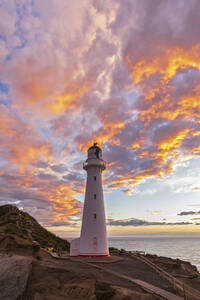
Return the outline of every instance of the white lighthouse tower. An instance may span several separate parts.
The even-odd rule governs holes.
[[[73,240],[71,243],[70,255],[74,256],[78,255],[83,256],[109,256],[107,237],[105,217],[104,201],[102,183],[102,172],[106,167],[105,163],[102,158],[102,153],[101,149],[97,145],[95,142],[94,145],[88,149],[88,157],[84,164],[83,163],[83,167],[87,172],[87,179],[84,205],[82,223],[81,234],[80,239]]]

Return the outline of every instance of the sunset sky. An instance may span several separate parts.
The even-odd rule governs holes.
[[[0,205],[11,203],[33,215],[40,223],[50,230],[63,237],[79,236],[86,178],[86,173],[82,168],[88,147],[95,141],[102,147],[104,159],[107,163],[107,169],[103,174],[105,204],[109,236],[137,234],[184,234],[191,235],[200,233],[200,0],[194,0],[72,0],[0,0]]]

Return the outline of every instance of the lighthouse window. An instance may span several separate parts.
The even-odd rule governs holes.
[[[96,199],[96,194],[94,194],[94,199]]]
[[[96,181],[96,176],[94,176],[94,181]]]
[[[96,220],[97,216],[96,217],[96,212],[94,215],[94,220]]]
[[[95,236],[93,239],[93,244],[94,248],[96,248],[98,244],[97,238]]]

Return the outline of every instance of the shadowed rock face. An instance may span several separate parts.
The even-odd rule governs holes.
[[[0,252],[4,251],[7,253],[13,253],[35,255],[39,247],[48,248],[52,248],[55,252],[68,251],[70,246],[68,242],[56,236],[44,228],[32,217],[27,213],[19,210],[16,206],[10,205],[5,205],[0,207]]]
[[[190,262],[179,260],[181,259],[174,259],[166,257],[163,257],[155,255],[147,254],[146,257],[147,258],[152,262],[157,265],[161,267],[162,269],[175,276],[177,275],[180,276],[187,276],[193,278],[200,276],[196,266],[192,265]]]
[[[31,269],[32,260],[25,257],[15,256],[11,257],[7,256],[0,256],[0,261],[1,265],[0,270],[0,285],[1,289],[0,294],[0,300],[22,299],[23,294],[26,287],[29,274],[29,273]]]

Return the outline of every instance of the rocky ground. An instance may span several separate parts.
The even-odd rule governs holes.
[[[117,300],[125,300],[136,299],[140,300],[161,299],[165,299],[147,291],[137,284],[122,277],[123,275],[141,280],[151,284],[171,293],[175,296],[177,293],[173,285],[150,267],[136,258],[127,253],[106,259],[72,258],[68,256],[56,258],[41,248],[36,257],[28,255],[7,254],[3,253],[0,254],[0,288],[1,286],[0,300],[58,300],[71,299],[77,300],[82,299],[87,300],[104,300],[108,299]],[[191,269],[184,272],[191,276],[194,273]],[[197,280],[199,281],[198,272],[195,278],[190,278],[190,281]],[[182,274],[182,267],[178,273]],[[172,297],[167,299],[176,299]]]
[[[131,253],[124,250],[110,249],[111,256],[107,258],[89,258],[69,257],[68,247],[68,243],[49,233],[27,214],[20,213],[18,209],[6,206],[3,210],[0,209],[0,300],[96,300],[131,300],[174,299],[200,300],[200,278],[197,269],[189,263],[164,257],[160,257],[153,255],[143,255],[136,253]],[[178,289],[175,283],[176,279],[182,290]],[[38,237],[36,242],[34,237]],[[184,293],[182,288],[184,283]]]
[[[50,257],[39,260],[16,255],[7,255],[4,254],[0,256],[1,269],[0,270],[0,283],[1,289],[0,300],[57,300],[72,299],[76,300],[83,299],[87,300],[102,299],[111,299],[115,300],[126,299],[141,299],[145,300],[158,299],[141,289],[140,287],[120,278],[105,272],[101,272],[93,266],[90,266],[81,262],[68,259],[63,260]]]

